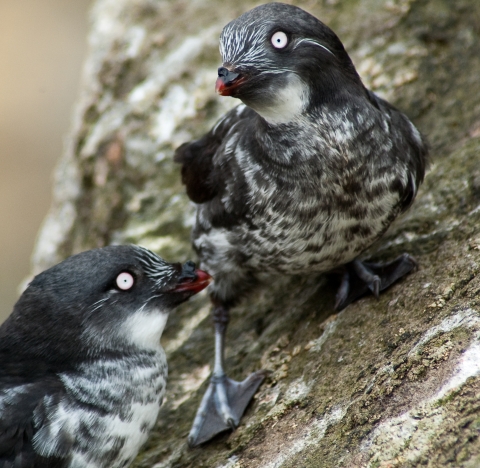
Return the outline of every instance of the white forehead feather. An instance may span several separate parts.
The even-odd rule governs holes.
[[[140,246],[136,246],[137,252],[137,258],[141,265],[146,275],[150,278],[155,281],[158,286],[168,283],[168,282],[176,272],[172,265],[166,262],[158,256],[149,250]]]
[[[246,23],[239,25],[234,21],[228,24],[222,32],[220,39],[220,51],[223,62],[237,66],[252,67],[258,67],[273,72],[281,72],[284,70],[278,70],[274,61],[267,56],[265,47],[267,36],[267,22],[259,20],[250,24]]]
[[[278,68],[278,64],[272,58],[267,55],[267,48],[270,42],[270,38],[267,35],[270,23],[260,18],[250,23],[233,21],[224,28],[220,37],[220,52],[224,64],[230,64],[234,66],[238,66],[260,68],[271,73],[282,73],[289,70]],[[332,55],[335,55],[330,49],[316,40],[308,38],[302,38],[295,41],[295,49],[303,43],[308,43],[320,47]]]

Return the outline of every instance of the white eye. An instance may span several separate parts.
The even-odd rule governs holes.
[[[119,289],[124,290],[128,290],[132,287],[134,283],[134,279],[132,275],[130,273],[126,272],[122,272],[117,276],[116,283]]]
[[[288,43],[288,39],[287,35],[283,32],[281,31],[277,31],[271,38],[271,42],[274,47],[280,49],[285,48]]]

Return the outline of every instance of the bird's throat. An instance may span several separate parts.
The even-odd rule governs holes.
[[[287,124],[299,119],[308,107],[309,99],[309,90],[306,84],[299,79],[296,75],[291,74],[285,86],[279,89],[272,90],[268,93],[271,97],[259,102],[246,102],[244,103],[253,109],[271,125],[276,125]]]

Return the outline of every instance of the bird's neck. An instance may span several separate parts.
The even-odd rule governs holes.
[[[317,164],[319,157],[327,164],[329,160],[335,160],[344,157],[345,151],[365,129],[372,111],[370,106],[365,104],[363,100],[352,98],[327,102],[321,101],[311,106],[294,119],[281,124],[271,124],[260,116],[254,127],[255,138],[251,139],[249,143],[252,147],[250,153],[258,156],[258,164],[268,164],[272,162],[277,165],[284,166],[287,170],[290,166],[313,159]],[[355,118],[356,124],[352,125],[352,114]]]
[[[350,107],[360,104],[359,109],[368,99],[367,90],[360,81],[356,82],[347,82],[341,87],[330,77],[321,82],[305,83],[296,76],[292,74],[286,86],[277,90],[273,98],[261,102],[244,100],[243,102],[257,113],[262,124],[262,131],[274,133],[278,131],[308,126],[310,122],[314,122],[319,114],[331,112],[341,112],[343,108]]]

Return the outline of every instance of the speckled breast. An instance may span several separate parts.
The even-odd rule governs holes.
[[[291,196],[282,198],[281,194],[269,203],[260,204],[252,209],[252,223],[247,230],[243,225],[238,233],[249,267],[255,270],[278,272],[287,272],[291,274],[319,271],[326,271],[353,260],[383,234],[398,212],[398,193],[393,193],[386,190],[376,190],[376,194],[368,193],[363,189],[357,196],[347,193],[340,187],[335,191],[320,190],[309,196]]]

